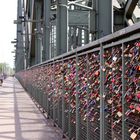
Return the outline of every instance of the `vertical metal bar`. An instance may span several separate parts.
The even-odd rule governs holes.
[[[72,134],[71,131],[71,105],[70,107],[71,97],[70,90],[68,90],[69,98],[69,106],[68,119],[68,124],[69,122],[68,126],[68,130],[69,138],[71,139]],[[67,71],[70,72],[70,70]]]
[[[38,53],[37,47],[38,49],[37,44],[37,35],[35,35],[35,63],[36,65],[38,60],[37,59],[37,53],[38,55],[37,51]]]
[[[89,42],[89,32],[85,30],[84,31],[84,44],[90,43]]]
[[[25,61],[26,59],[25,64],[25,69],[26,69],[30,66],[29,61],[30,54],[29,53],[29,31],[28,24],[29,23],[25,22]],[[27,14],[25,14],[25,17],[28,21],[28,18]]]
[[[42,106],[43,101],[42,103],[43,96],[42,98],[43,94],[43,93],[41,89],[39,89],[40,93],[40,104],[42,108],[43,104]]]
[[[65,100],[64,100],[65,90],[64,90],[64,73],[62,73],[62,87],[63,89],[62,89],[62,130],[63,130],[63,133],[65,132]],[[62,60],[62,69],[64,65],[64,61]],[[63,59],[63,58],[62,58]]]
[[[50,93],[46,93],[46,101],[45,105],[46,105],[47,117],[51,116],[50,115],[49,106],[49,101],[48,94]]]
[[[89,11],[89,32],[93,34],[96,33],[96,0],[91,0],[92,2],[92,10]]]
[[[17,72],[24,69],[24,58],[25,60],[24,52],[23,37],[21,33],[23,32],[23,24],[21,23],[19,24],[17,24],[17,38],[16,53],[16,58],[15,62],[16,66],[16,72]],[[18,0],[17,7],[18,5],[17,10],[17,20],[22,20],[23,15],[22,12],[23,12],[22,9],[23,4],[23,0]]]
[[[36,64],[43,62],[42,61],[42,42],[41,27],[41,22],[37,22],[36,25],[36,33],[35,40],[36,38],[35,45],[35,58]],[[36,0],[35,5],[36,9],[35,7],[36,20],[40,20],[41,18],[41,2],[37,1]]]
[[[100,140],[104,140],[105,133],[104,130],[104,97],[103,99],[104,91],[104,70],[103,72],[104,66],[104,57],[103,59],[104,50],[102,45],[101,43],[100,50]]]
[[[43,99],[44,101],[44,94],[42,89],[41,92],[41,104],[42,108],[44,108],[44,104],[42,103],[44,103]]]
[[[49,52],[49,59],[53,58],[52,57],[52,35],[53,29],[53,25],[51,24],[50,39],[50,43]]]
[[[73,48],[72,49],[78,48],[77,47],[76,32],[77,30],[76,26],[73,26],[73,41],[72,39],[73,43],[72,41]]]
[[[54,31],[55,33],[54,28],[54,24],[52,27],[52,44],[51,53],[52,59],[54,56]]]
[[[44,0],[44,25],[45,23],[44,28],[44,44],[43,48],[44,52],[43,57],[43,61],[48,60],[50,57],[49,48],[50,50],[50,7],[51,3],[50,5],[50,0]]]
[[[54,41],[53,43],[54,37],[53,39],[54,35],[54,26],[52,24],[51,37],[51,51],[50,49],[51,58],[55,57],[54,56]]]
[[[40,92],[39,91],[38,86],[37,88],[37,102],[39,103]]]
[[[67,40],[68,36],[67,32],[68,24],[68,18],[67,14],[68,16],[68,11],[67,6],[68,0],[60,0],[58,1],[57,2],[57,48],[56,46],[57,51],[57,55],[59,55],[65,53],[67,50],[67,44],[68,46]]]
[[[58,97],[57,102],[56,108],[57,110],[56,109],[57,117],[58,122],[57,122],[59,127],[61,127],[60,121],[61,113],[62,113],[61,110],[60,103],[61,99]],[[59,96],[57,92],[56,90],[56,94],[57,94],[56,96]]]
[[[29,40],[29,66],[31,66],[35,65],[35,57],[31,55],[31,49],[32,45],[31,40],[32,36]],[[30,14],[29,18],[32,19],[34,18],[34,10],[35,0],[31,0],[29,1],[30,5]],[[33,28],[33,24],[31,22],[31,26],[29,27],[30,29],[29,30],[29,34],[31,34]]]
[[[48,95],[49,97],[49,92],[47,92],[46,95],[47,105],[46,103],[47,109],[47,117],[51,116],[50,115],[49,106],[49,100]],[[49,64],[47,66],[47,73],[48,75],[48,70]],[[49,81],[48,78],[47,80]],[[47,86],[48,88],[48,85]]]
[[[82,36],[81,33],[82,35],[82,30],[80,29],[78,29],[78,46],[81,46],[82,44]]]
[[[78,78],[79,80],[78,75],[78,68],[79,70],[78,66],[79,68],[78,64],[78,60],[77,51],[76,52],[76,140],[80,140],[80,120],[79,109],[80,105],[79,104],[79,83]]]
[[[52,79],[53,85],[53,95],[52,96],[56,95],[55,94],[55,72],[54,65],[55,65],[53,61],[53,81]],[[53,99],[53,104],[52,102],[53,106],[53,120],[55,123],[55,110],[54,97],[52,97]]]
[[[125,78],[125,65],[124,52],[124,45],[122,42],[122,140],[125,140],[125,95],[124,97],[125,93],[125,81],[124,76]]]
[[[45,106],[44,103],[45,99],[45,95],[43,91],[42,92],[42,106],[43,110],[45,110]]]
[[[71,33],[72,28],[73,27],[69,26],[69,30],[68,41],[69,39],[68,43],[68,47],[67,51],[71,51],[72,40]]]
[[[89,102],[89,56],[87,53],[87,113],[88,115],[89,111],[89,106],[88,108]],[[90,121],[89,120],[89,116],[87,115],[87,136],[87,140],[90,140],[90,137],[89,128],[90,130],[89,125]]]
[[[109,136],[113,139],[114,139],[113,134],[114,131],[112,127],[111,128],[111,136]],[[110,52],[111,50],[111,54],[110,54],[112,58],[113,58],[113,48],[111,48]],[[112,103],[111,108],[111,112],[113,112],[113,109],[114,105]],[[111,120],[111,124],[115,123],[113,122],[114,118],[112,116]],[[111,83],[112,89],[114,87],[114,83]],[[113,94],[111,94],[111,99],[113,99]],[[113,59],[111,61],[111,65],[113,63]],[[114,76],[114,73],[111,75]]]
[[[112,33],[113,31],[113,25],[112,27],[113,23],[112,24],[113,19],[112,21],[113,15],[112,0],[105,0],[107,1],[101,0],[97,0],[96,3],[96,10],[98,14],[95,15],[97,15],[96,20],[97,24],[96,22],[97,35],[97,39],[98,39],[104,36]]]

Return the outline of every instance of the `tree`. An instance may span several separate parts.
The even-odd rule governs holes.
[[[7,75],[11,75],[15,72],[14,71],[7,63],[0,63],[0,73],[5,73]]]

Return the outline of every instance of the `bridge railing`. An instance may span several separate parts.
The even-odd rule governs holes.
[[[38,65],[32,67],[24,71],[22,71],[16,74],[17,78],[28,92],[31,97],[46,111],[49,117],[53,119],[55,124],[57,124],[70,139],[83,140],[127,140],[131,139],[136,140],[140,140],[140,67],[140,23],[124,29],[91,43],[70,52],[62,55]]]

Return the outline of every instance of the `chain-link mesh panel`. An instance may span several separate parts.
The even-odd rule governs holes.
[[[62,128],[64,133],[71,139],[90,140],[100,140],[102,136],[105,140],[140,140],[140,116],[139,118],[140,110],[140,41],[136,40],[131,42],[123,43],[113,46],[106,46],[98,49],[98,51],[93,50],[81,55],[77,54],[73,57],[59,61],[53,61],[44,66],[36,67],[20,73],[18,75],[19,80],[36,102],[37,102],[47,111],[49,116],[58,124],[58,126]],[[76,136],[80,136],[77,139]]]

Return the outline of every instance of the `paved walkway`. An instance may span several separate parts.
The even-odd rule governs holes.
[[[53,127],[51,120],[47,120],[45,119],[31,99],[21,86],[17,80],[11,77],[5,80],[2,86],[0,86],[0,140],[62,140],[60,131],[57,127]]]

